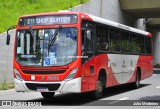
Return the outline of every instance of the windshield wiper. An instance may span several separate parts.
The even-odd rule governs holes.
[[[49,36],[49,46],[52,46],[57,38],[58,37],[56,37],[58,33],[62,27],[63,26],[59,26],[56,30],[53,35]]]
[[[33,30],[31,26],[30,25],[29,31],[30,29],[31,36],[32,36],[34,40],[36,40],[36,36],[34,36]],[[36,45],[38,42],[39,41],[36,41]]]
[[[35,38],[32,27],[29,28],[29,29],[32,37]]]
[[[48,51],[48,57],[49,55],[50,46],[52,46],[56,40],[57,38],[58,33],[62,28],[62,26],[59,26],[56,30],[53,35],[49,36]]]

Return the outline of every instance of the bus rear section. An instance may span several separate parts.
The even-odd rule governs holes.
[[[94,96],[98,97],[99,99],[101,95],[102,97],[103,90],[104,88],[125,84],[131,83],[134,88],[139,88],[140,86],[140,81],[145,79],[153,75],[153,67],[152,44],[152,35],[148,32],[140,30],[121,24],[111,21],[100,18],[95,16],[89,15],[88,19],[85,19],[85,15],[83,20],[82,21],[82,45],[84,42],[84,52],[82,52],[82,56],[86,56],[89,58],[82,58],[82,75],[83,79],[82,84],[82,92],[93,91]],[[87,31],[86,33],[84,32]]]

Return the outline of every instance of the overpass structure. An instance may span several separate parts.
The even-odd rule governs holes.
[[[120,1],[121,9],[127,13],[137,18],[159,18],[160,16],[160,0],[118,0]]]
[[[146,30],[151,32],[153,35],[153,42],[154,48],[153,52],[154,56],[154,64],[156,64],[160,63],[160,46],[159,48],[160,44],[160,32],[159,34],[160,28],[160,0],[119,0],[120,6],[121,6],[121,10],[134,17],[138,19],[138,18],[142,18],[146,19],[144,21],[144,25],[148,26]]]
[[[149,27],[158,28],[160,28],[160,0],[118,0],[120,1],[121,9],[125,12],[137,18],[146,18],[146,22]]]

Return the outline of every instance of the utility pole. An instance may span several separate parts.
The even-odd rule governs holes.
[[[100,16],[102,19],[103,9],[103,0],[101,0],[100,3]]]

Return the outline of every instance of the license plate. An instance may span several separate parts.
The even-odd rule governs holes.
[[[48,88],[44,87],[37,87],[37,91],[42,92],[48,92],[49,91]]]

